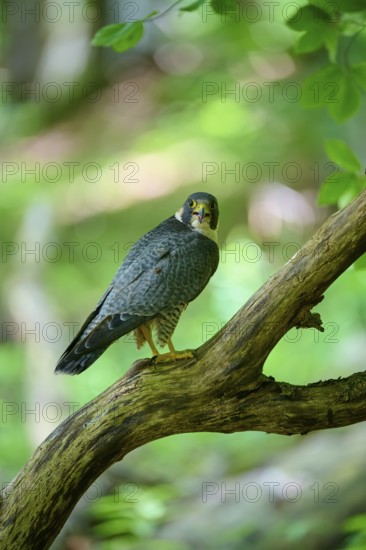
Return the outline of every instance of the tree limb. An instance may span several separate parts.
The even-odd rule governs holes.
[[[276,381],[262,374],[263,365],[270,352],[289,329],[296,326],[322,328],[319,315],[310,312],[311,308],[321,301],[324,292],[366,249],[366,190],[345,209],[332,215],[293,258],[261,287],[220,332],[197,350],[197,359],[153,366],[146,360],[136,362],[120,380],[61,424],[39,447],[9,488],[2,495],[3,530],[1,539],[7,549],[49,547],[79,499],[101,473],[132,450],[146,443],[172,434],[207,431],[229,433],[237,431],[254,430],[280,434],[302,434],[310,431],[349,425],[366,419],[366,373],[357,373],[344,379],[332,380],[301,386]]]

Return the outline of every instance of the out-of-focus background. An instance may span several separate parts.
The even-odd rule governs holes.
[[[258,288],[297,251],[334,208],[317,206],[317,194],[322,181],[338,168],[325,156],[324,139],[341,138],[365,163],[364,133],[365,107],[342,124],[330,117],[327,108],[304,109],[302,81],[322,67],[327,57],[324,49],[300,57],[292,48],[299,34],[284,23],[297,10],[297,4],[285,2],[241,3],[240,17],[221,17],[205,8],[183,14],[176,8],[145,26],[145,36],[136,47],[123,53],[90,45],[93,34],[103,25],[140,18],[155,9],[166,10],[171,4],[162,1],[150,6],[141,1],[52,2],[27,0],[2,3],[0,38],[2,49],[0,72],[2,100],[0,107],[1,213],[1,292],[0,399],[2,411],[0,438],[0,475],[4,488],[26,462],[35,448],[60,422],[114,382],[137,358],[149,355],[147,347],[137,352],[131,337],[121,338],[88,371],[77,377],[54,377],[54,363],[105,290],[128,250],[140,236],[177,210],[189,193],[200,190],[216,195],[220,206],[220,267],[207,288],[183,315],[173,338],[177,348],[198,347],[217,331]],[[196,549],[365,548],[365,426],[361,425],[290,438],[262,433],[188,434],[165,438],[136,450],[94,483],[81,500],[53,547],[57,550]],[[362,370],[366,353],[366,274],[351,267],[329,290],[316,310],[321,313],[326,332],[292,330],[268,357],[265,373],[298,385]],[[362,57],[366,42],[363,34],[353,55]]]

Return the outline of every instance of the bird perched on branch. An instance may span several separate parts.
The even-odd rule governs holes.
[[[190,195],[178,211],[142,237],[131,249],[118,270],[111,284],[93,311],[88,317],[75,337],[59,360],[55,369],[55,373],[79,374],[90,366],[111,344],[122,336],[133,331],[138,349],[147,341],[157,362],[182,359],[194,356],[190,350],[179,352],[175,351],[171,339],[181,314],[188,304],[200,294],[217,268],[219,260],[219,251],[217,242],[218,206],[216,198],[208,193],[199,192]],[[160,354],[155,346],[152,335],[153,333],[159,346],[169,345],[169,353]]]

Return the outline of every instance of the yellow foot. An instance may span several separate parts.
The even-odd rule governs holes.
[[[182,351],[176,352],[171,352],[163,354],[159,354],[155,356],[151,359],[151,363],[155,364],[159,363],[168,362],[172,362],[180,360],[194,358],[195,356],[192,350],[186,350]]]

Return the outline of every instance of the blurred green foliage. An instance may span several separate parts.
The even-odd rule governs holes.
[[[360,515],[353,516],[345,521],[344,526],[344,531],[350,535],[346,543],[345,548],[355,550],[360,550],[365,547],[366,543],[366,514],[358,514]]]

